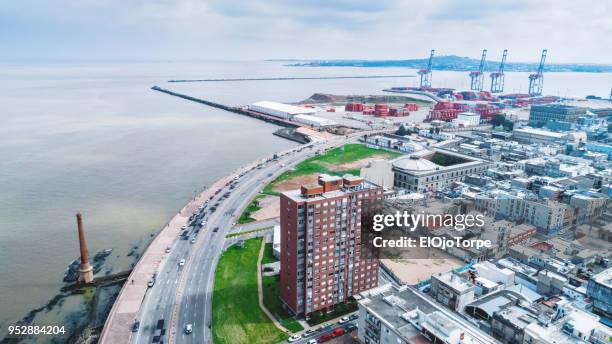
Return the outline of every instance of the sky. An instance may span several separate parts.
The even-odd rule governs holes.
[[[292,58],[301,59],[406,59],[427,57],[430,49],[435,49],[437,55],[455,55],[479,58],[482,50],[487,47],[490,59],[499,60],[503,49],[507,48],[513,62],[538,62],[542,48],[549,49],[547,63],[612,63],[612,0],[464,0],[460,1],[446,0],[225,0],[21,0],[16,1],[0,1],[0,60],[250,60]]]

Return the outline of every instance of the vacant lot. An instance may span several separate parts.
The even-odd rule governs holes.
[[[261,245],[261,237],[245,241],[245,245],[242,249],[235,246],[230,247],[221,257],[216,271],[213,298],[213,318],[212,327],[214,343],[226,343],[230,344],[249,343],[276,343],[286,339],[287,335],[277,329],[259,307],[257,287],[257,262]]]
[[[318,174],[325,173],[333,175],[342,175],[347,174],[359,175],[361,167],[371,158],[380,158],[391,159],[400,156],[401,154],[380,149],[369,148],[361,144],[348,144],[341,147],[332,149],[320,155],[315,156],[305,160],[295,166],[294,170],[283,173],[274,181],[264,188],[263,193],[271,195],[278,195],[280,191],[288,190],[289,186],[294,189],[298,182],[306,182],[315,181]]]
[[[430,278],[430,276],[443,272],[458,268],[466,264],[459,259],[458,259],[441,250],[436,250],[435,253],[436,257],[408,259],[381,259],[380,262],[391,271],[400,279],[402,284],[406,284],[413,285]]]

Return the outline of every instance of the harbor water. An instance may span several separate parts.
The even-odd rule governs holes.
[[[0,80],[0,261],[0,328],[15,323],[33,309],[43,306],[56,295],[61,287],[64,270],[78,255],[78,249],[74,213],[83,212],[87,240],[91,254],[107,249],[114,249],[102,267],[101,274],[128,269],[153,236],[190,198],[217,179],[245,163],[297,144],[272,135],[277,126],[150,90],[155,85],[229,105],[243,105],[260,100],[291,102],[302,100],[316,92],[342,94],[384,94],[381,89],[396,86],[416,86],[418,79],[359,79],[252,81],[196,83],[167,83],[169,79],[416,74],[414,70],[394,68],[337,68],[287,67],[277,62],[132,62],[128,63],[2,63]],[[565,73],[548,73],[544,88],[546,94],[564,96],[609,95],[611,74]],[[47,324],[63,324],[68,317],[78,318],[83,315],[86,295],[78,295],[66,299],[37,314],[36,322]],[[433,87],[468,87],[467,74],[462,72],[434,72]],[[506,90],[512,92],[525,92],[528,73],[506,73]]]

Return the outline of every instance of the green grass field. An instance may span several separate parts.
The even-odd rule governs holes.
[[[299,322],[292,317],[283,309],[280,297],[280,278],[277,274],[276,276],[263,276],[262,278],[263,300],[266,307],[284,327],[293,332],[298,332],[303,330],[303,328]]]
[[[258,195],[253,199],[245,209],[241,215],[238,220],[238,224],[244,224],[256,221],[256,220],[251,217],[252,214],[262,208],[257,205],[258,200],[262,199],[266,195]]]
[[[266,243],[265,246],[264,253],[261,264],[265,264],[277,262],[278,260],[273,254],[273,243]]]
[[[255,238],[245,241],[244,249],[234,246],[230,247],[221,257],[216,270],[213,297],[213,312],[212,327],[214,343],[221,344],[259,343],[263,344],[276,343],[285,340],[288,336],[277,329],[259,307],[257,288],[257,262],[262,238]]]
[[[379,149],[370,148],[360,144],[348,144],[341,147],[335,148],[328,151],[323,154],[309,158],[296,165],[292,171],[288,171],[282,174],[263,189],[262,193],[272,195],[280,195],[273,190],[275,185],[282,181],[290,179],[294,177],[319,173],[325,173],[333,175],[342,175],[347,174],[359,175],[360,169],[354,168],[343,170],[333,170],[328,167],[330,165],[340,165],[354,162],[377,155],[389,159],[399,157],[400,153]]]

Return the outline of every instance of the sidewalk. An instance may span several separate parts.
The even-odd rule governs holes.
[[[278,329],[287,334],[290,335],[293,333],[281,325],[265,306],[263,300],[262,275],[261,267],[261,263],[263,256],[265,248],[266,241],[264,237],[261,245],[259,255],[257,262],[257,277],[259,306],[260,308]]]

